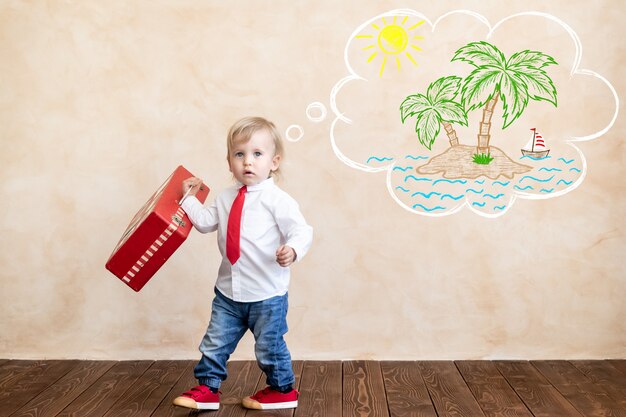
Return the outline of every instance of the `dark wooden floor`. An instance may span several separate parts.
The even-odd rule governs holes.
[[[247,411],[240,406],[240,399],[264,387],[264,378],[254,362],[241,361],[229,363],[229,377],[222,387],[222,406],[218,412],[191,412],[171,405],[172,398],[196,384],[193,374],[194,361],[33,361],[0,359],[0,417],[66,416],[113,417],[136,416],[290,416],[301,417],[456,416],[469,417],[492,416],[561,417],[578,416],[626,416],[626,360],[590,361],[422,361],[415,362],[375,361],[294,361],[300,395],[299,406],[296,410],[266,411]]]

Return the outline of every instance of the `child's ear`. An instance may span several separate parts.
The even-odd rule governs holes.
[[[271,170],[272,171],[274,171],[278,169],[280,164],[281,159],[281,155],[277,154],[275,154],[272,160],[273,164]]]

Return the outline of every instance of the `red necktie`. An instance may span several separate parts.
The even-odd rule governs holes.
[[[233,202],[229,215],[227,228],[226,245],[226,253],[230,263],[234,265],[240,257],[240,232],[242,212],[245,199],[245,195],[247,188],[245,185],[240,188],[238,193]]]

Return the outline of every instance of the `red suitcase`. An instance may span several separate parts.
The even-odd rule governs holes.
[[[134,290],[138,292],[185,240],[193,227],[188,217],[179,205],[181,196],[182,181],[194,175],[180,165],[159,188],[135,216],[130,223],[106,264],[106,268]],[[201,202],[205,201],[210,189],[203,184],[196,196]]]

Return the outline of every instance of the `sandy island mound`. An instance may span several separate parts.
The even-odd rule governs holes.
[[[532,167],[515,162],[508,157],[503,151],[496,147],[490,146],[490,154],[494,159],[487,165],[477,164],[473,162],[473,156],[476,152],[476,146],[459,145],[450,148],[443,153],[432,158],[428,163],[417,168],[416,171],[421,174],[442,174],[445,179],[457,179],[461,178],[474,179],[481,176],[485,176],[491,179],[495,179],[501,176],[511,179],[517,174],[521,174],[531,171]]]

